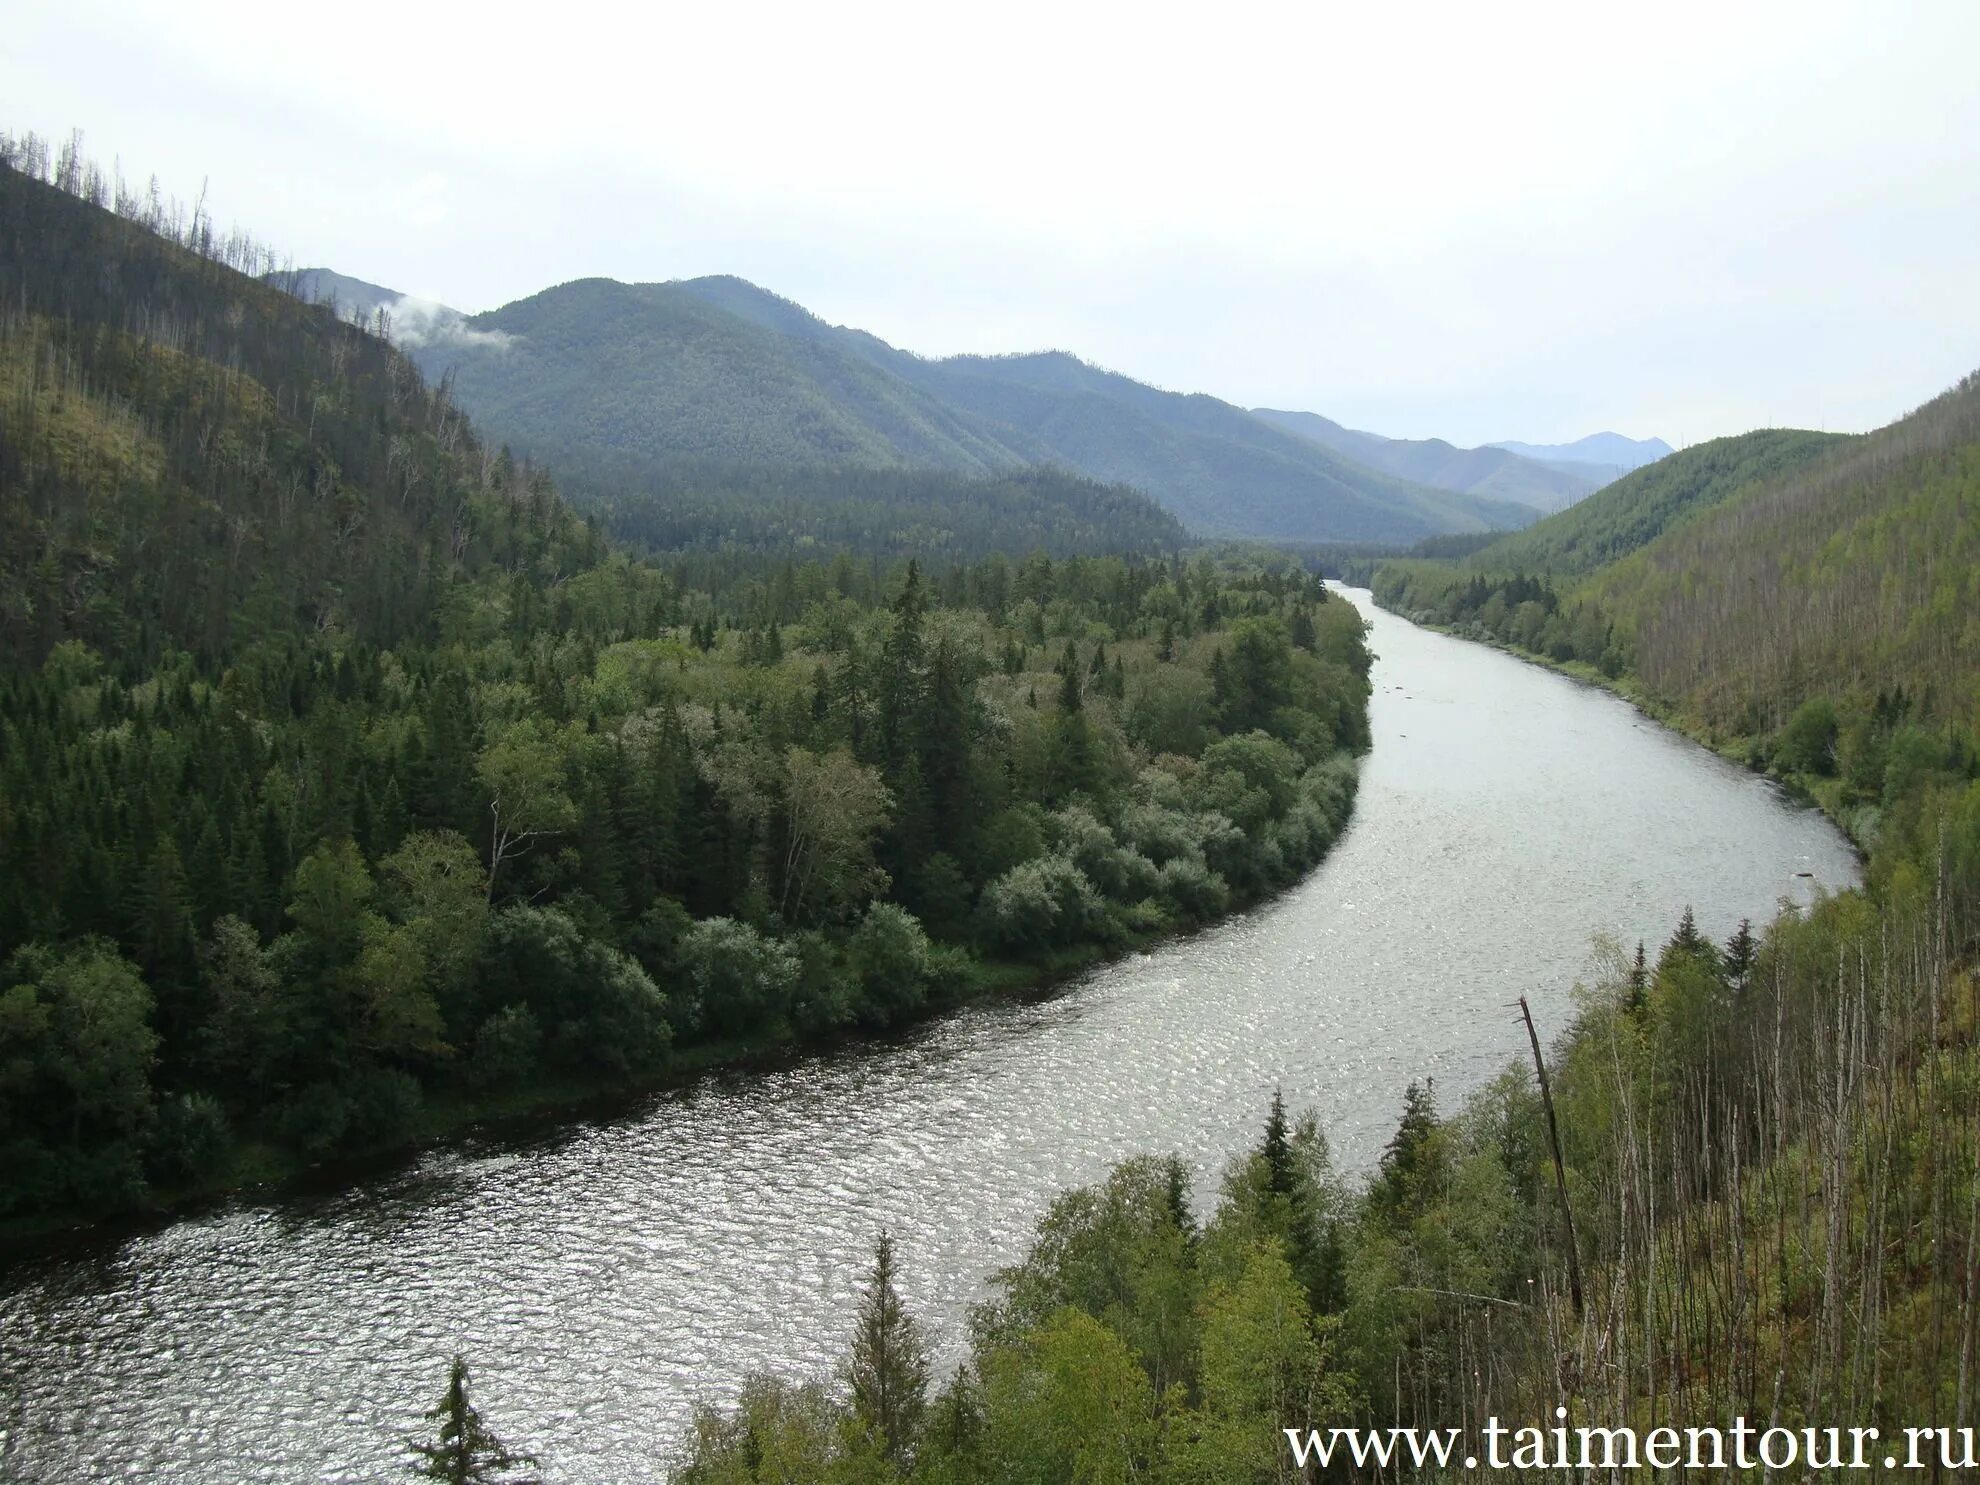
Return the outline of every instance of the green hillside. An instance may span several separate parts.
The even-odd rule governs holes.
[[[1460,449],[1443,440],[1390,439],[1346,427],[1313,413],[1257,408],[1252,415],[1276,427],[1331,449],[1357,462],[1418,484],[1526,505],[1545,514],[1567,508],[1599,486],[1601,479],[1493,447]]]
[[[1777,728],[1801,704],[1817,696],[1870,708],[1877,694],[1900,692],[1917,714],[1980,730],[1980,377],[1973,377],[1891,426],[1859,438],[1827,438],[1818,457],[1757,481],[1593,579],[1587,598],[1613,614],[1643,682],[1716,729],[1743,733]]]
[[[1772,428],[1714,440],[1675,453],[1620,478],[1570,508],[1483,548],[1470,558],[1473,568],[1577,575],[1593,571],[1647,545],[1666,532],[1765,479],[1793,477],[1794,472],[1850,441],[1847,436]]]
[[[626,285],[593,278],[563,285],[466,321],[471,329],[502,338],[473,344],[447,340],[416,352],[431,367],[455,365],[460,397],[475,415],[517,443],[607,448],[646,456],[800,467],[822,464],[932,467],[974,474],[1017,469],[1038,455],[1012,434],[983,429],[856,354],[824,339],[790,337],[746,322],[675,284]]]
[[[1980,716],[1980,378],[1972,377],[1884,429],[1860,437],[1766,430],[1686,450],[1614,484],[1577,508],[1453,563],[1425,560],[1386,562],[1372,576],[1378,598],[1396,609],[1625,683],[1679,724],[1801,780],[1867,843],[1892,827],[1878,801],[1920,769],[1969,769]]]
[[[411,351],[435,375],[450,371],[463,405],[516,446],[556,453],[560,466],[620,454],[651,462],[646,483],[666,483],[671,462],[798,471],[823,467],[924,469],[999,476],[1030,465],[1054,465],[1092,480],[1141,489],[1199,534],[1294,540],[1411,541],[1432,533],[1516,528],[1532,518],[1525,507],[1398,480],[1275,429],[1214,398],[1166,393],[1060,355],[924,360],[861,332],[826,325],[800,307],[731,277],[627,286],[599,279],[567,284],[461,323],[468,334],[432,337]]]

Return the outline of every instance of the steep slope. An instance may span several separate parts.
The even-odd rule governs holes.
[[[1795,706],[1815,695],[1862,702],[1896,687],[1927,714],[1980,730],[1980,426],[1980,375],[1974,375],[1912,414],[1868,436],[1828,438],[1822,456],[1758,481],[1595,578],[1587,595],[1610,614],[1631,645],[1642,681],[1713,727],[1742,731],[1779,724]]]
[[[1420,440],[1392,439],[1346,427],[1313,413],[1256,408],[1252,414],[1280,429],[1332,449],[1364,465],[1416,483],[1530,506],[1545,514],[1570,506],[1599,486],[1601,479],[1491,446],[1462,450],[1441,439]]]
[[[1585,574],[1629,555],[1701,512],[1725,501],[1757,481],[1791,472],[1851,441],[1847,436],[1793,430],[1762,430],[1699,444],[1628,474],[1572,507],[1517,533],[1499,539],[1472,555],[1469,564],[1478,569],[1561,574]]]
[[[447,582],[505,564],[476,518],[480,505],[501,503],[460,411],[429,391],[405,356],[333,315],[28,176],[0,168],[0,387],[7,433],[0,441],[0,656],[33,659],[71,638],[141,660],[175,648],[206,657],[228,654],[245,639],[340,633],[383,644],[430,627]],[[552,524],[571,543],[590,539],[561,508]]]
[[[1406,542],[1435,532],[1512,529],[1532,518],[1520,505],[1410,484],[1268,427],[1226,402],[1159,391],[1061,355],[924,360],[859,331],[828,326],[800,307],[735,278],[711,278],[671,284],[626,285],[604,280],[574,282],[462,322],[465,334],[412,347],[429,373],[452,369],[461,401],[487,426],[525,447],[558,453],[560,463],[602,455],[788,470],[918,468],[989,476],[1049,463],[1108,485],[1133,484],[1200,533],[1278,539]]]

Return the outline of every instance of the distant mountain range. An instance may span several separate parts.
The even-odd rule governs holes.
[[[1672,447],[1660,438],[1634,440],[1612,432],[1600,432],[1565,444],[1539,445],[1510,441],[1500,441],[1489,446],[1552,465],[1604,484],[1634,470],[1655,462],[1672,453]]]
[[[1198,534],[1297,541],[1410,542],[1432,534],[1514,530],[1594,489],[1599,480],[1498,450],[1462,450],[1354,433],[1310,414],[1254,413],[1209,396],[1170,393],[1101,369],[1064,352],[923,359],[857,329],[829,325],[799,305],[732,276],[640,285],[585,278],[471,317],[323,268],[294,275],[294,292],[366,316],[385,308],[398,340],[431,375],[452,371],[456,396],[486,429],[560,467],[635,459],[654,465],[815,471],[820,468],[927,469],[984,477],[1044,464],[1144,491]]]
[[[1530,458],[1502,446],[1463,449],[1442,440],[1402,440],[1350,429],[1315,413],[1257,408],[1252,415],[1282,429],[1332,449],[1360,463],[1395,476],[1439,488],[1522,504],[1548,514],[1571,505],[1606,482],[1591,468]]]

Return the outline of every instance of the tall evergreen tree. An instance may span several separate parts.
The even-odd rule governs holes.
[[[927,1349],[918,1324],[906,1311],[898,1292],[895,1248],[890,1235],[883,1231],[876,1241],[874,1260],[861,1296],[846,1374],[855,1420],[880,1437],[885,1455],[899,1466],[911,1463],[925,1410],[928,1375]]]

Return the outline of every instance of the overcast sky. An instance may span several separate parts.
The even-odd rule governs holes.
[[[588,274],[643,281],[732,272],[920,353],[1061,348],[1164,387],[1317,412],[1389,435],[1558,441],[1602,428],[1685,443],[1769,423],[1858,430],[1890,420],[1980,363],[1980,4],[1447,5],[1157,5],[866,3],[418,6],[118,5],[16,3],[0,47],[0,128],[85,132],[89,152],[190,198],[206,178],[216,219],[248,227],[290,256],[474,311]]]

